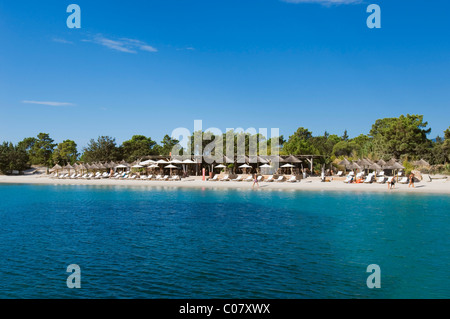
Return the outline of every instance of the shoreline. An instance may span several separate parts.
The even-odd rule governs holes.
[[[189,177],[180,181],[161,181],[133,180],[97,179],[91,180],[69,179],[56,179],[41,175],[23,175],[19,176],[0,176],[0,184],[19,184],[42,185],[69,185],[74,186],[78,185],[107,186],[159,187],[214,189],[252,189],[253,182],[247,182],[243,181],[239,182],[228,181],[224,182],[218,181],[203,181],[197,177]],[[307,191],[333,191],[348,192],[401,193],[442,194],[450,194],[450,182],[434,181],[436,182],[420,182],[415,184],[415,188],[408,188],[408,184],[402,184],[396,183],[395,188],[391,190],[388,189],[386,184],[347,184],[337,180],[330,182],[321,182],[319,178],[312,177],[296,183],[282,182],[283,183],[273,182],[269,183],[265,182],[261,182],[259,187],[255,186],[254,190],[279,190],[290,191],[294,190]]]

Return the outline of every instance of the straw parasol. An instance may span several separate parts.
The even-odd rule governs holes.
[[[75,168],[69,163],[67,165],[63,167],[63,168],[68,170],[68,174],[70,174],[70,170]]]
[[[347,158],[344,158],[343,160],[338,163],[338,165],[343,166],[347,166],[351,164],[350,161],[347,160]]]
[[[296,157],[292,155],[291,155],[284,159],[285,162],[290,163],[301,163],[302,161]]]
[[[413,162],[413,165],[418,166],[424,167],[428,167],[431,165],[428,162],[422,159],[421,159],[418,161]]]
[[[381,159],[376,163],[382,167],[386,165],[386,162],[383,160]]]
[[[51,171],[55,171],[55,169],[57,174],[59,170],[63,168],[58,164],[56,164],[51,170]]]

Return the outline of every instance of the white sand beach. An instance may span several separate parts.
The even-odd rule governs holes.
[[[116,186],[153,187],[168,187],[226,189],[252,189],[252,182],[214,181],[202,181],[200,177],[190,177],[177,181],[163,181],[100,179],[94,179],[90,180],[80,179],[61,179],[51,178],[46,175],[34,175],[6,176],[2,175],[0,178],[0,183],[5,184],[32,184],[55,185],[77,185]],[[430,182],[422,181],[415,184],[415,188],[408,188],[408,184],[396,184],[394,189],[389,190],[386,184],[347,184],[340,180],[335,180],[331,182],[321,182],[319,177],[311,177],[296,183],[284,182],[260,182],[259,187],[255,185],[254,189],[263,191],[266,190],[284,190],[289,191],[293,190],[312,191],[338,191],[361,192],[380,192],[403,193],[423,193],[450,194],[450,182],[445,182],[442,180],[437,180]]]

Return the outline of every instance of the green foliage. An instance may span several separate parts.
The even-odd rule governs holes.
[[[450,126],[444,133],[444,139],[445,139],[442,145],[443,156],[445,157],[445,161],[450,161]]]
[[[158,150],[160,155],[164,155],[166,156],[171,155],[169,154],[173,152],[176,153],[182,148],[180,148],[178,142],[179,144],[179,141],[175,139],[172,139],[169,135],[165,135],[162,141],[161,142],[162,146],[159,148],[156,149]],[[175,146],[179,146],[178,147],[175,147]]]
[[[287,155],[291,154],[294,155],[319,155],[319,151],[311,144],[312,133],[308,130],[300,126],[293,135],[289,137],[288,141],[284,144],[281,153]]]
[[[66,140],[58,144],[52,155],[53,162],[54,164],[58,164],[62,166],[64,166],[70,163],[70,164],[74,164],[76,161],[78,157],[77,149],[77,145],[74,141],[70,140]]]
[[[160,155],[156,152],[158,151],[157,143],[149,137],[148,138],[142,135],[134,135],[130,140],[123,142],[122,147],[123,158],[128,162],[132,162],[136,160],[145,156],[154,155]]]
[[[431,147],[431,143],[427,138],[427,134],[429,134],[432,129],[426,129],[428,123],[423,121],[423,115],[408,115],[406,116],[402,115],[398,118],[386,118],[377,120],[371,129],[370,134],[373,138],[373,148],[375,153],[381,157],[392,157],[399,158],[405,155],[409,155],[414,157],[418,157],[427,153]]]
[[[32,137],[26,138],[23,141],[19,142],[18,147],[26,151],[29,157],[31,164],[36,165],[41,165],[52,166],[52,154],[55,147],[54,140],[50,138],[49,133],[38,133],[37,139]]]
[[[351,157],[354,152],[358,152],[360,148],[360,146],[354,141],[345,141],[343,140],[336,144],[333,148],[332,153],[336,156],[340,156]]]
[[[122,157],[120,148],[116,146],[115,138],[107,136],[100,136],[97,140],[91,139],[87,147],[83,148],[83,153],[82,160],[86,162],[102,162],[114,160],[113,161],[121,160]]]
[[[0,171],[5,174],[10,174],[13,170],[22,171],[28,168],[28,164],[29,158],[27,153],[23,146],[15,146],[11,143],[5,142],[0,145]]]
[[[413,164],[407,160],[404,160],[402,164],[405,168],[405,175],[408,176],[414,168]]]

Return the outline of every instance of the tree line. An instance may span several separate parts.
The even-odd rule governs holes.
[[[450,163],[450,126],[444,133],[443,137],[438,136],[434,139],[427,138],[431,131],[422,115],[408,115],[395,118],[385,118],[376,120],[369,133],[350,138],[345,130],[341,136],[325,131],[323,135],[314,136],[307,128],[299,127],[287,140],[282,136],[278,137],[279,152],[283,155],[321,155],[322,159],[317,161],[318,165],[334,163],[336,159],[346,157],[354,159],[360,158],[381,159],[387,160],[394,158],[406,161],[411,160],[424,159],[433,165]],[[130,139],[118,145],[114,137],[102,136],[92,140],[78,154],[77,145],[73,140],[65,140],[58,144],[46,133],[41,133],[34,137],[25,138],[16,145],[9,142],[3,142],[0,146],[0,172],[9,174],[14,170],[21,171],[33,165],[44,165],[48,167],[58,164],[62,166],[80,161],[88,163],[125,160],[131,162],[150,155],[161,155],[168,156],[179,141],[166,134],[160,144],[148,137],[141,135],[135,135]],[[198,131],[193,133],[189,140],[187,148],[181,150],[180,154],[195,154],[198,148],[208,152],[208,144],[215,140],[220,139],[226,140],[226,133],[221,136],[215,136],[209,132]],[[234,136],[234,148],[231,152],[237,153],[237,147],[239,139],[245,140],[245,152],[248,156],[250,141],[256,141],[259,150],[265,148],[265,152],[270,155],[271,145],[274,141],[258,134],[254,135],[243,133],[231,132]],[[226,150],[226,142],[222,154],[229,154],[231,150]],[[203,144],[197,146],[198,141]]]

